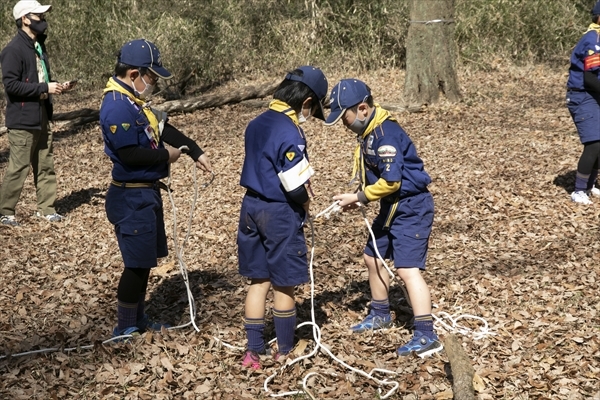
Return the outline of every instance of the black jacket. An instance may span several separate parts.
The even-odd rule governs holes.
[[[6,128],[19,129],[41,129],[42,106],[45,106],[48,114],[48,119],[52,120],[52,105],[51,96],[44,100],[40,100],[40,96],[44,93],[48,93],[48,84],[39,82],[37,67],[37,59],[33,40],[20,28],[17,34],[0,53],[0,64],[2,71],[2,81],[5,89],[7,100],[5,122]],[[50,77],[50,70],[44,42],[47,35],[38,35],[38,41],[41,46],[44,60]]]

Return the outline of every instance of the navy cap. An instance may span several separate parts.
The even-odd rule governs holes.
[[[371,94],[369,89],[365,83],[356,79],[343,79],[333,88],[330,97],[330,102],[331,112],[327,118],[325,124],[330,125],[337,123],[347,109],[365,101]]]
[[[126,43],[121,49],[119,58],[119,62],[136,67],[144,67],[149,69],[161,78],[168,79],[172,77],[172,75],[168,70],[163,67],[160,53],[157,47],[152,43],[144,39],[137,39]]]
[[[600,1],[598,1],[594,6],[591,11],[591,14],[594,15],[600,15]]]
[[[311,66],[302,66],[296,69],[303,71],[303,76],[300,76],[288,73],[285,78],[287,80],[298,81],[305,84],[316,94],[319,107],[315,112],[314,117],[325,121],[323,106],[323,101],[327,97],[328,82],[323,72],[319,68]]]

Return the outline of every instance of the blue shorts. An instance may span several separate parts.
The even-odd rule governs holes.
[[[567,106],[574,122],[582,144],[600,140],[600,107],[599,103],[600,99],[597,99],[587,92],[567,91]]]
[[[272,285],[279,286],[294,286],[308,282],[307,248],[303,228],[306,213],[301,207],[290,203],[274,202],[269,202],[247,193],[242,202],[237,239],[238,251],[239,273],[243,276],[255,279],[269,279]]]
[[[106,197],[105,206],[108,220],[113,224],[125,267],[130,268],[151,268],[157,266],[157,259],[168,255],[167,239],[165,231],[162,199],[158,188],[122,188],[110,184]]]
[[[418,268],[424,270],[428,248],[428,240],[432,229],[434,213],[434,206],[433,197],[429,192],[425,192],[399,200],[394,211],[394,204],[384,201],[380,201],[381,208],[379,213],[373,222],[372,228],[376,241],[377,248],[383,259],[393,259],[395,268]],[[377,258],[372,239],[370,235],[364,251],[366,255]],[[389,229],[385,227],[389,221]]]

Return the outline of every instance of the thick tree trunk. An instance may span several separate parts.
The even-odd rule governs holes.
[[[475,400],[475,396],[473,384],[473,378],[475,373],[468,356],[463,349],[461,343],[456,337],[457,336],[451,334],[447,336],[444,341],[444,345],[446,353],[450,362],[450,366],[452,371],[453,383],[454,400]]]
[[[454,0],[411,0],[410,25],[406,42],[406,71],[404,95],[406,104],[411,107],[438,102],[441,91],[451,101],[458,101],[460,97],[456,68],[456,51],[454,39]]]

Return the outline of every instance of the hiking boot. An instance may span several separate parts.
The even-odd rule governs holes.
[[[165,324],[153,321],[150,320],[147,315],[143,315],[145,316],[140,320],[136,322],[136,326],[139,330],[142,334],[143,333],[148,330],[152,330],[155,331],[160,332],[163,326],[166,330],[167,329],[171,327],[169,324]]]
[[[117,343],[121,342],[125,343],[129,341],[131,339],[135,337],[140,335],[140,332],[138,327],[130,327],[123,329],[119,331],[118,326],[113,329],[113,338],[119,338],[112,341],[113,343]]]
[[[242,360],[242,366],[252,368],[250,369],[257,370],[261,368],[260,358],[257,352],[250,350],[246,350],[246,351]]]
[[[571,200],[574,202],[587,205],[592,204],[593,204],[588,195],[585,191],[575,191],[571,193]]]
[[[392,325],[392,321],[391,314],[381,317],[382,316],[375,316],[374,312],[375,311],[371,310],[370,314],[360,323],[350,328],[353,333],[359,333],[371,330],[376,330],[386,328]]]
[[[16,227],[14,226],[19,226],[19,224],[16,220],[15,216],[13,215],[0,215],[0,224],[10,226]]]
[[[436,334],[436,339],[431,339],[423,334],[421,331],[415,331],[413,338],[406,344],[397,349],[396,353],[400,356],[407,356],[415,352],[419,357],[423,358],[438,352],[442,350],[443,346]]]
[[[35,213],[37,217],[43,218],[50,222],[59,222],[63,220],[65,218],[57,213],[48,214],[44,215],[39,212],[39,211]]]

